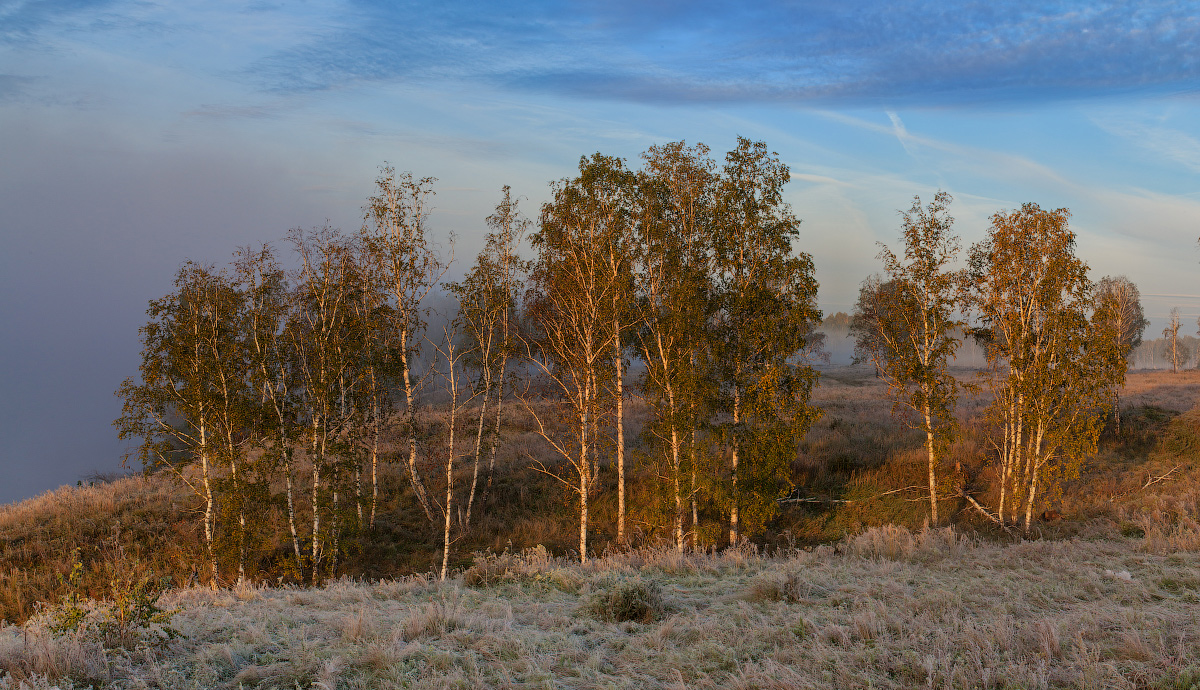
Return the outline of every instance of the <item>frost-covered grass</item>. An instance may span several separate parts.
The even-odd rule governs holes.
[[[835,545],[768,558],[748,548],[710,554],[643,549],[573,565],[540,551],[481,557],[473,567],[444,584],[421,576],[372,584],[341,580],[318,589],[175,590],[160,603],[179,610],[172,624],[187,636],[160,649],[104,650],[96,641],[78,637],[53,638],[36,618],[25,627],[0,628],[0,688],[92,685],[130,688],[649,687],[1103,688],[1190,687],[1200,666],[1200,554],[1145,546],[1142,537],[1091,541],[1029,541],[1006,545],[983,542],[944,530],[911,531],[881,526]]]

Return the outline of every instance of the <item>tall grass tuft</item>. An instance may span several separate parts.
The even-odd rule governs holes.
[[[581,610],[598,620],[613,623],[630,621],[642,623],[650,623],[662,617],[667,608],[660,585],[656,581],[644,579],[639,576],[630,577],[617,575],[604,577],[592,583],[581,606]]]
[[[869,528],[847,540],[846,549],[850,553],[861,557],[894,560],[927,560],[948,557],[956,557],[976,542],[957,532],[952,527],[932,528],[927,525],[921,530],[915,533],[904,527],[893,525],[883,525]]]
[[[1179,497],[1160,496],[1153,502],[1155,503],[1131,521],[1145,534],[1141,547],[1144,551],[1162,555],[1185,551],[1189,552],[1200,550],[1200,500],[1195,493],[1189,493]]]

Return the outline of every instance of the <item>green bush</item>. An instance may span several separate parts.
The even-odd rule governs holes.
[[[83,577],[83,565],[76,549],[70,575],[59,580],[68,590],[57,605],[47,610],[47,627],[56,637],[76,633],[97,638],[105,648],[131,649],[161,645],[182,635],[168,624],[175,611],[162,610],[157,603],[170,582],[170,578],[136,577],[118,577],[111,581],[111,600],[102,602],[90,602],[78,593]]]

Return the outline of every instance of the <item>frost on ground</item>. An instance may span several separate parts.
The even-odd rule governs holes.
[[[174,590],[159,603],[177,612],[170,624],[186,636],[159,646],[108,649],[83,635],[52,637],[38,618],[27,626],[0,628],[0,687],[244,688],[534,687],[629,688],[910,688],[1191,687],[1200,668],[1200,556],[1190,552],[1160,553],[1142,548],[1139,539],[1084,541],[1030,541],[1007,545],[981,543],[942,529],[918,532],[888,527],[872,529],[839,545],[767,559],[747,549],[705,555],[646,550],[608,556],[583,566],[551,558],[544,550],[480,557],[474,566],[445,584],[421,577],[375,583],[341,580],[319,589]]]

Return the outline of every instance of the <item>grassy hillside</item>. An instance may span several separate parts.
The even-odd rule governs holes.
[[[344,579],[317,589],[176,590],[163,598],[183,639],[133,652],[104,648],[93,637],[49,635],[40,619],[23,628],[0,628],[0,670],[30,687],[47,687],[47,679],[72,678],[78,687],[443,688],[497,687],[772,688],[876,687],[1033,688],[1185,688],[1200,680],[1199,555],[1190,551],[1163,554],[1144,537],[993,544],[943,529],[912,533],[902,528],[873,528],[841,544],[762,557],[750,548],[681,556],[669,550],[642,550],[598,559],[586,567],[551,557],[543,550],[482,560],[451,581],[439,583],[422,576],[368,583]]]
[[[419,511],[396,464],[384,465],[379,523],[348,540],[341,580],[322,590],[261,589],[295,582],[285,563],[290,549],[281,505],[269,508],[253,576],[258,588],[212,593],[189,587],[202,552],[196,497],[167,474],[64,489],[0,509],[0,619],[10,622],[0,640],[0,667],[19,680],[36,673],[106,682],[157,674],[163,687],[207,687],[211,684],[293,686],[271,674],[312,682],[339,676],[348,688],[422,678],[434,686],[554,682],[578,685],[686,686],[732,684],[761,687],[773,673],[795,685],[903,687],[931,682],[952,687],[1095,687],[1119,678],[1141,688],[1154,679],[1175,678],[1192,666],[1197,633],[1186,612],[1200,600],[1192,569],[1200,546],[1200,372],[1134,372],[1122,394],[1122,428],[1105,432],[1100,453],[1046,503],[1064,519],[1038,523],[1031,538],[999,531],[961,498],[946,501],[956,532],[920,531],[927,511],[919,437],[896,424],[880,383],[867,368],[843,367],[825,371],[813,400],[825,414],[810,431],[792,468],[793,492],[751,550],[681,556],[658,550],[667,525],[652,464],[640,466],[630,487],[637,552],[620,555],[612,546],[615,509],[614,472],[605,471],[593,506],[594,548],[606,557],[584,568],[566,565],[577,535],[575,506],[555,482],[530,468],[531,459],[548,457],[528,421],[517,416],[506,433],[492,492],[454,544],[455,581],[436,585],[423,576],[440,560],[440,533]],[[175,588],[162,601],[182,610],[173,623],[188,636],[152,653],[105,652],[93,636],[53,638],[38,607],[69,594],[109,600],[136,581],[167,576]],[[980,415],[988,400],[980,396],[962,401],[963,434],[947,459],[985,487],[989,468]],[[645,623],[608,623],[596,603],[602,593],[630,584],[662,605]],[[728,640],[728,660],[708,667],[688,649],[710,639]],[[715,512],[705,511],[701,544],[720,544],[721,525]],[[950,613],[923,614],[935,591],[951,592]],[[671,663],[647,659],[648,648]],[[385,450],[400,454],[395,438]]]

